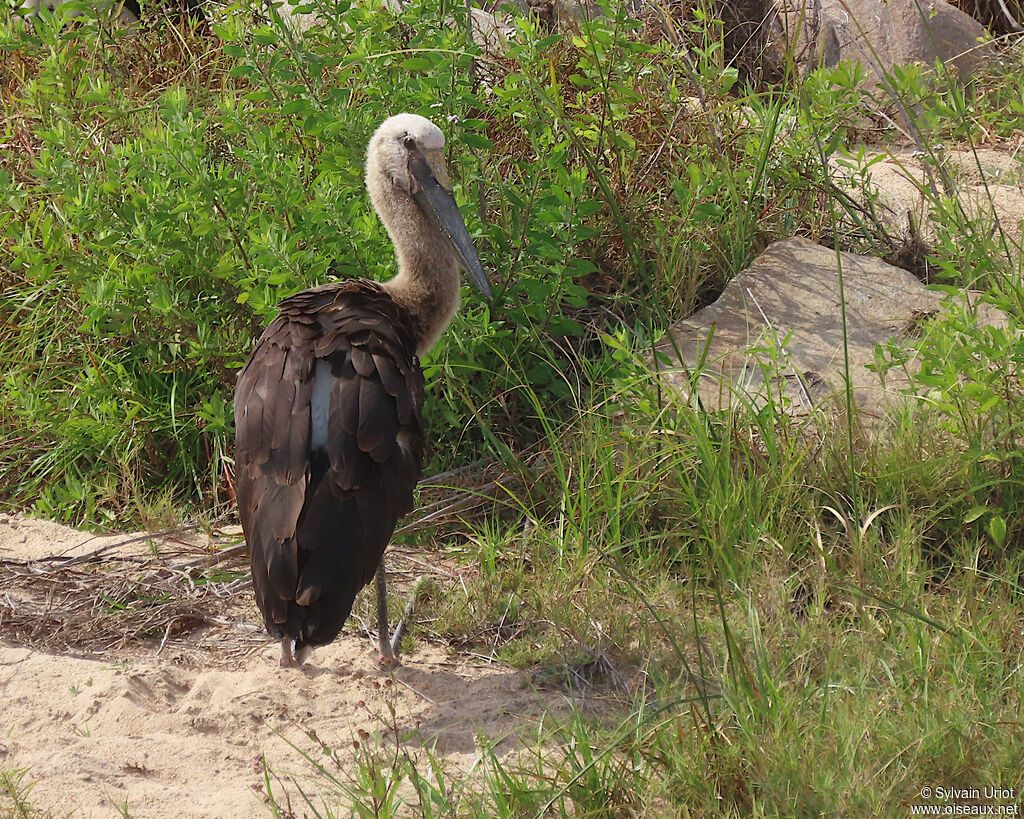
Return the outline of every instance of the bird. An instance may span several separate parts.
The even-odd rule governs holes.
[[[238,375],[234,397],[236,503],[250,554],[255,599],[271,636],[281,640],[281,666],[302,666],[313,648],[333,642],[348,618],[357,593],[376,576],[380,663],[397,664],[397,647],[389,642],[383,555],[399,518],[413,510],[415,486],[420,478],[425,449],[423,426],[424,378],[419,359],[436,343],[459,306],[460,268],[487,299],[494,297],[454,197],[444,157],[445,139],[441,129],[425,117],[403,112],[387,119],[376,129],[366,149],[365,182],[372,203],[393,244],[398,273],[386,282],[358,279],[342,280],[304,290],[283,300]]]

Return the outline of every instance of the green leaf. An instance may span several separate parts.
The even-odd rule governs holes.
[[[278,34],[272,30],[267,28],[259,28],[253,34],[253,41],[258,45],[277,45],[280,41]]]
[[[474,149],[485,150],[493,148],[493,144],[487,137],[477,134],[467,133],[463,135],[463,142],[469,147]]]
[[[400,65],[403,70],[410,71],[429,71],[434,68],[435,60],[425,56],[416,56],[402,61]]]
[[[549,325],[549,330],[552,334],[564,336],[581,335],[583,332],[581,325],[573,319],[563,316],[555,316],[551,321]]]
[[[971,507],[964,517],[963,522],[966,525],[973,523],[981,517],[988,511],[988,507],[982,505]]]
[[[720,205],[714,202],[702,202],[694,207],[693,214],[694,221],[703,222],[718,219],[725,215],[725,209]]]
[[[1005,520],[1002,516],[996,515],[990,519],[988,527],[989,534],[996,546],[1000,548],[1004,546],[1006,540],[1007,526]]]
[[[311,100],[304,98],[300,98],[298,99],[293,99],[282,106],[281,111],[282,115],[290,115],[305,112],[311,108]]]

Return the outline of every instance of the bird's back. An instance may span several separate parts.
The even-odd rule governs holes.
[[[414,488],[420,476],[424,445],[421,423],[423,380],[410,318],[378,283],[350,281],[306,290],[281,302],[279,315],[265,330],[238,378],[235,395],[237,503],[251,557],[256,598],[271,635],[295,639],[297,648],[333,641],[349,615],[355,595],[372,578],[399,517],[412,510]]]

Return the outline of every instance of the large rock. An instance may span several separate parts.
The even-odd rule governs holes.
[[[884,153],[869,151],[856,158],[835,155],[830,161],[830,174],[834,182],[848,193],[863,211],[871,214],[889,236],[906,241],[914,234],[930,245],[938,237],[931,210],[936,193],[956,196],[966,217],[971,220],[980,235],[987,236],[1002,232],[1014,266],[1024,255],[1024,159],[1007,150],[980,147],[973,149],[936,149],[934,161],[911,149],[894,148]],[[862,216],[857,216],[860,222],[872,221]]]
[[[502,56],[507,53],[509,40],[515,36],[515,30],[508,19],[476,7],[471,7],[471,36],[487,55]],[[325,22],[320,14],[301,12],[297,10],[305,6],[307,0],[273,0],[282,19],[294,33],[303,33]],[[408,0],[382,0],[382,6],[393,14],[400,14],[408,4]],[[462,25],[461,21],[448,17],[447,24],[454,28]]]
[[[844,330],[841,315],[837,252],[804,239],[794,238],[776,242],[731,281],[718,301],[675,324],[657,346],[662,384],[691,400],[698,395],[705,409],[713,411],[738,406],[761,407],[770,399],[793,415],[806,415],[815,409],[845,408]],[[928,290],[912,275],[875,258],[840,252],[846,304],[846,334],[853,401],[864,420],[877,419],[902,398],[909,383],[909,373],[893,368],[883,379],[870,368],[876,362],[876,346],[891,339],[908,341],[917,335],[922,320],[940,313],[945,295]],[[987,322],[999,322],[997,311],[986,308],[981,318]]]
[[[129,26],[137,22],[140,18],[140,8],[138,0],[97,0],[83,8],[76,8],[72,10],[65,9],[65,14],[68,19],[79,17],[88,12],[88,7],[94,9],[96,13],[104,13],[112,12],[117,21],[122,25]],[[26,17],[30,18],[38,14],[39,8],[45,8],[51,11],[55,11],[66,5],[64,0],[23,0],[14,4],[15,8],[20,8],[26,12]]]
[[[748,74],[756,73],[780,79],[791,52],[803,74],[821,65],[834,68],[842,59],[861,63],[870,82],[878,82],[896,66],[919,62],[931,67],[937,57],[954,69],[962,81],[969,81],[982,61],[995,53],[991,46],[980,41],[989,37],[983,26],[969,15],[944,0],[713,0],[714,14],[723,21],[726,57]],[[515,0],[521,9],[551,27],[575,29],[605,12],[598,0]],[[675,8],[650,0],[619,0],[628,14],[675,42],[682,21],[673,20]]]
[[[993,54],[991,46],[980,42],[987,34],[981,24],[959,9],[941,0],[779,0],[778,15],[774,27],[777,34],[776,49],[792,49],[798,65],[806,71],[822,65],[833,67],[843,60],[853,60],[861,64],[872,81],[878,81],[895,66],[919,62],[931,67],[937,58],[955,69],[962,82],[971,79],[981,62]]]

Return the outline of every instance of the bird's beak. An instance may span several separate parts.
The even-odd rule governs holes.
[[[422,211],[433,221],[449,239],[471,281],[487,299],[492,299],[493,295],[485,274],[454,198],[442,152],[438,151],[414,152],[409,162],[414,197]]]

